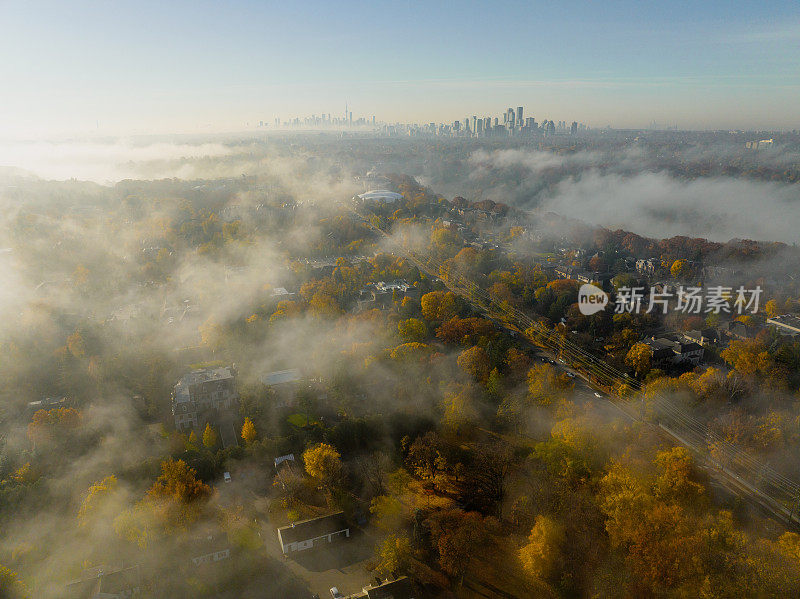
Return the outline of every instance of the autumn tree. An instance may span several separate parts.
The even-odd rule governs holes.
[[[439,471],[443,462],[444,443],[437,433],[430,431],[429,432],[416,438],[409,446],[406,457],[406,462],[415,474],[420,477],[426,479],[433,479]]]
[[[402,526],[403,520],[403,510],[402,505],[398,499],[392,496],[384,495],[373,497],[370,504],[370,513],[373,514],[375,526],[384,531],[390,533],[396,531]]]
[[[701,483],[697,482],[692,455],[686,447],[674,447],[669,449],[658,452],[655,458],[658,473],[655,484],[656,495],[663,500],[672,501],[688,506],[698,506],[705,495],[705,488]]]
[[[376,570],[382,574],[401,573],[408,572],[412,559],[412,549],[410,540],[407,535],[403,534],[398,535],[390,534],[382,540],[377,550],[377,556],[378,565]]]
[[[635,370],[636,375],[640,377],[645,375],[651,369],[651,361],[653,353],[651,347],[644,343],[635,343],[628,352],[625,358],[625,363]]]
[[[464,427],[470,427],[479,419],[479,411],[477,402],[472,389],[468,385],[455,390],[451,391],[445,394],[443,401],[444,410],[443,419],[444,423],[453,431],[464,431]]]
[[[458,356],[457,361],[458,366],[478,382],[485,383],[488,377],[490,369],[490,365],[489,358],[484,349],[478,346],[474,346],[465,350]]]
[[[459,587],[463,584],[464,577],[476,553],[475,548],[483,546],[488,538],[488,530],[492,526],[487,526],[487,522],[476,512],[467,512],[457,510],[448,510],[434,514],[429,521],[429,525],[439,557],[439,563],[443,571],[458,582]]]
[[[467,345],[475,344],[482,337],[488,337],[495,330],[492,322],[485,319],[472,317],[463,319],[453,315],[453,317],[443,322],[436,332],[437,337],[448,343]]]
[[[341,457],[339,453],[333,446],[324,443],[320,443],[304,451],[303,460],[305,465],[305,469],[308,474],[319,481],[324,485],[335,485],[339,483],[342,473],[342,468]]]
[[[529,400],[540,405],[550,405],[564,399],[568,396],[574,385],[564,373],[559,373],[557,369],[548,364],[541,364],[535,366],[529,370],[527,378]]]
[[[216,432],[212,426],[207,422],[202,438],[203,446],[208,449],[212,449],[217,446],[218,442],[218,436]]]
[[[20,578],[17,573],[0,564],[0,596],[4,599],[26,599],[31,596],[26,586]]]
[[[443,321],[448,319],[455,315],[456,309],[455,295],[453,293],[444,291],[433,291],[422,296],[421,301],[421,309],[423,317],[429,322],[436,321]]]
[[[78,512],[78,519],[80,524],[84,525],[89,517],[98,511],[117,488],[118,484],[117,477],[110,475],[97,482],[90,486],[82,502]]]
[[[773,318],[783,313],[778,303],[775,299],[771,299],[766,302],[764,306],[764,310],[769,318]]]
[[[27,430],[28,438],[35,444],[67,439],[73,435],[81,425],[82,419],[80,412],[73,408],[58,408],[49,410],[38,410],[34,414]]]
[[[673,262],[670,268],[670,271],[674,279],[683,279],[689,274],[690,270],[689,264],[687,260],[683,259],[678,259]]]
[[[751,377],[757,374],[768,372],[771,366],[771,358],[764,344],[757,340],[734,340],[729,343],[727,348],[721,352],[720,356],[740,374],[745,377]]]
[[[243,424],[241,431],[241,438],[249,445],[253,443],[256,439],[257,435],[255,427],[250,417],[246,417]]]
[[[540,515],[536,517],[527,542],[519,551],[520,560],[524,569],[530,576],[543,580],[550,578],[558,570],[562,555],[562,547],[565,541],[565,529],[551,517]]]
[[[161,462],[162,473],[147,492],[147,498],[167,530],[185,527],[199,517],[202,507],[212,494],[211,487],[197,478],[196,471],[181,460],[169,459]]]
[[[424,341],[428,334],[427,327],[423,321],[415,318],[409,318],[409,319],[398,322],[398,331],[404,342],[420,342]]]

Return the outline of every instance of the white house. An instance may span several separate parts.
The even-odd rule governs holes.
[[[333,514],[294,523],[277,529],[278,539],[285,556],[290,554],[330,544],[350,536],[350,529],[344,517],[343,511]]]

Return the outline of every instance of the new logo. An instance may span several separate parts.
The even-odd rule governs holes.
[[[603,290],[592,284],[587,283],[580,287],[578,295],[578,301],[579,311],[584,315],[589,316],[603,310],[609,301],[609,296]]]

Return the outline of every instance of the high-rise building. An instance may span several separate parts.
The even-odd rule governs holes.
[[[523,108],[524,107],[520,106],[515,110],[517,110],[516,115],[516,121],[519,127],[522,127],[524,122],[523,119]]]
[[[578,123],[575,121],[573,121],[571,125],[570,132],[573,136],[574,135],[577,133],[578,129]]]
[[[474,115],[472,117],[472,131],[473,133],[477,133],[477,117],[478,116]]]
[[[509,129],[512,130],[515,128],[515,113],[514,109],[510,107],[507,111],[508,117],[507,121],[509,126]]]

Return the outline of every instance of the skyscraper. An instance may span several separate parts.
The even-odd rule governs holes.
[[[524,107],[520,106],[516,108],[516,121],[519,127],[522,127],[524,123],[523,118],[523,108]]]

